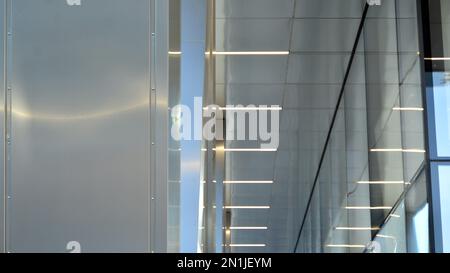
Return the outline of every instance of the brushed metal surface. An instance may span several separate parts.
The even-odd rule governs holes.
[[[12,59],[12,135],[10,184],[8,250],[12,252],[68,252],[67,245],[79,243],[82,252],[149,252],[150,183],[150,35],[150,0],[99,0],[81,1],[81,5],[70,6],[64,1],[33,0],[14,0],[12,6],[13,42]]]
[[[0,177],[1,181],[0,186],[0,252],[4,252],[5,234],[5,203],[6,199],[4,188],[5,184],[4,183],[4,139],[4,125],[5,111],[4,107],[5,97],[5,86],[6,88],[5,73],[6,64],[5,61],[5,47],[7,39],[7,33],[5,33],[6,21],[6,1],[2,0],[0,3],[0,37],[2,37],[2,41],[0,44],[0,83],[1,81],[0,88],[0,137],[1,141],[0,146]]]

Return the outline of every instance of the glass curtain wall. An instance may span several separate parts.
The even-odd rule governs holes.
[[[258,140],[241,141],[225,138],[221,147],[212,148],[215,164],[210,183],[205,185],[205,199],[214,201],[204,204],[214,209],[216,219],[210,222],[204,221],[206,231],[212,225],[216,228],[214,252],[389,252],[428,251],[428,235],[418,223],[428,222],[426,191],[426,177],[423,173],[425,157],[421,79],[421,70],[416,0],[382,1],[382,6],[368,6],[365,1],[303,0],[214,0],[209,13],[209,21],[213,26],[209,47],[210,65],[207,72],[214,75],[207,81],[206,90],[216,104],[226,110],[232,110],[236,105],[253,106],[259,109],[269,106],[279,114],[279,146],[271,149],[262,149]],[[231,129],[227,114],[222,121]]]
[[[336,121],[330,129],[330,140],[324,151],[323,163],[320,167],[316,186],[311,195],[311,203],[306,213],[305,223],[301,227],[296,252],[387,252],[428,251],[428,247],[412,248],[415,243],[428,244],[428,233],[426,229],[415,237],[410,233],[414,232],[411,218],[426,205],[427,197],[423,173],[425,156],[421,75],[417,13],[415,1],[383,1],[381,6],[369,6],[366,17],[361,20],[362,29],[354,59],[349,68],[349,78],[344,87],[343,98],[336,111]],[[427,212],[420,215],[426,218],[421,224],[428,228]]]

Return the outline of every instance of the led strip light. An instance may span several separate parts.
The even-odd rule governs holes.
[[[278,150],[274,148],[265,148],[267,149],[261,148],[213,148],[213,151],[217,151],[232,152],[275,152]]]
[[[232,247],[266,247],[266,244],[230,244],[227,246]]]
[[[223,229],[234,230],[268,230],[268,227],[259,227],[243,226],[236,226],[232,227],[225,228]]]
[[[365,231],[380,230],[380,228],[378,227],[335,227],[336,230],[341,230],[358,231]]]
[[[203,110],[214,110],[218,108],[219,110],[226,111],[281,111],[284,109],[283,108],[279,106],[261,107],[244,107],[246,106],[240,107],[216,107],[210,106],[212,107],[204,107]]]
[[[330,244],[326,245],[326,247],[335,248],[363,248],[367,247],[365,245],[349,244]]]
[[[450,59],[450,57],[427,57],[429,58],[424,58],[424,60],[431,61],[449,61]]]
[[[403,185],[406,184],[410,184],[409,182],[399,181],[358,181],[355,183],[360,184],[399,184]]]
[[[396,152],[413,153],[423,153],[427,152],[425,150],[417,149],[372,149],[369,151],[374,152]]]
[[[424,108],[418,107],[394,107],[393,110],[396,111],[424,111]]]
[[[225,181],[222,183],[227,184],[272,184],[275,182],[273,181]]]
[[[288,51],[213,51],[211,52],[207,52],[204,54],[210,55],[208,54],[217,55],[226,55],[231,56],[242,55],[246,56],[257,55],[266,55],[270,56],[279,55],[288,55],[291,53]]]
[[[352,210],[388,210],[392,209],[392,207],[386,206],[372,206],[374,207],[368,206],[346,206],[345,209]]]
[[[227,209],[270,209],[270,206],[225,206],[222,208]]]

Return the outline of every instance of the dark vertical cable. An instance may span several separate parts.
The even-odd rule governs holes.
[[[363,29],[369,7],[369,6],[366,2],[364,9],[358,29],[347,67],[343,82],[342,83],[339,95],[330,126],[328,132],[326,140],[321,155],[319,163],[307,204],[303,217],[301,225],[298,234],[295,246],[293,252],[295,253],[297,249],[300,239],[306,220],[311,204],[315,189],[317,185],[318,180],[328,146],[331,139],[331,136],[335,122],[336,122],[338,110],[344,95],[344,93],[356,52]]]

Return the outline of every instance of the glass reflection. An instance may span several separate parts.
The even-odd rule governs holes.
[[[435,129],[436,145],[437,157],[450,157],[450,76],[449,72],[432,72],[433,78],[433,93],[432,91],[434,106],[434,113],[435,121],[434,119]]]
[[[280,145],[277,149],[263,153],[249,152],[259,143],[224,140],[224,160],[214,162],[221,172],[210,179],[217,180],[214,191],[207,193],[205,199],[223,197],[224,206],[247,205],[265,205],[269,210],[232,210],[215,214],[228,226],[265,226],[265,230],[223,230],[218,243],[223,239],[227,242],[222,250],[226,252],[367,252],[369,243],[375,238],[393,243],[391,236],[396,236],[396,243],[389,247],[389,251],[406,252],[407,248],[405,208],[401,212],[398,206],[406,192],[416,181],[425,157],[423,129],[423,113],[416,1],[410,0],[383,1],[383,5],[370,7],[364,21],[364,1],[353,0],[340,3],[330,0],[254,0],[244,1],[217,0],[208,17],[214,24],[209,47],[211,52],[223,52],[208,55],[211,66],[206,73],[214,76],[207,83],[206,96],[213,98],[213,102],[221,107],[228,105],[280,105]],[[403,231],[394,235],[380,232],[388,219],[395,219],[401,226],[390,224]],[[223,183],[223,181],[270,181],[273,183]],[[361,20],[363,24],[360,38],[356,39]],[[246,245],[246,247],[226,247],[230,245]],[[264,52],[268,54],[249,54],[249,52]],[[259,245],[257,249],[248,246],[252,244]],[[356,41],[358,46],[351,52]],[[215,223],[206,221],[208,226]]]

